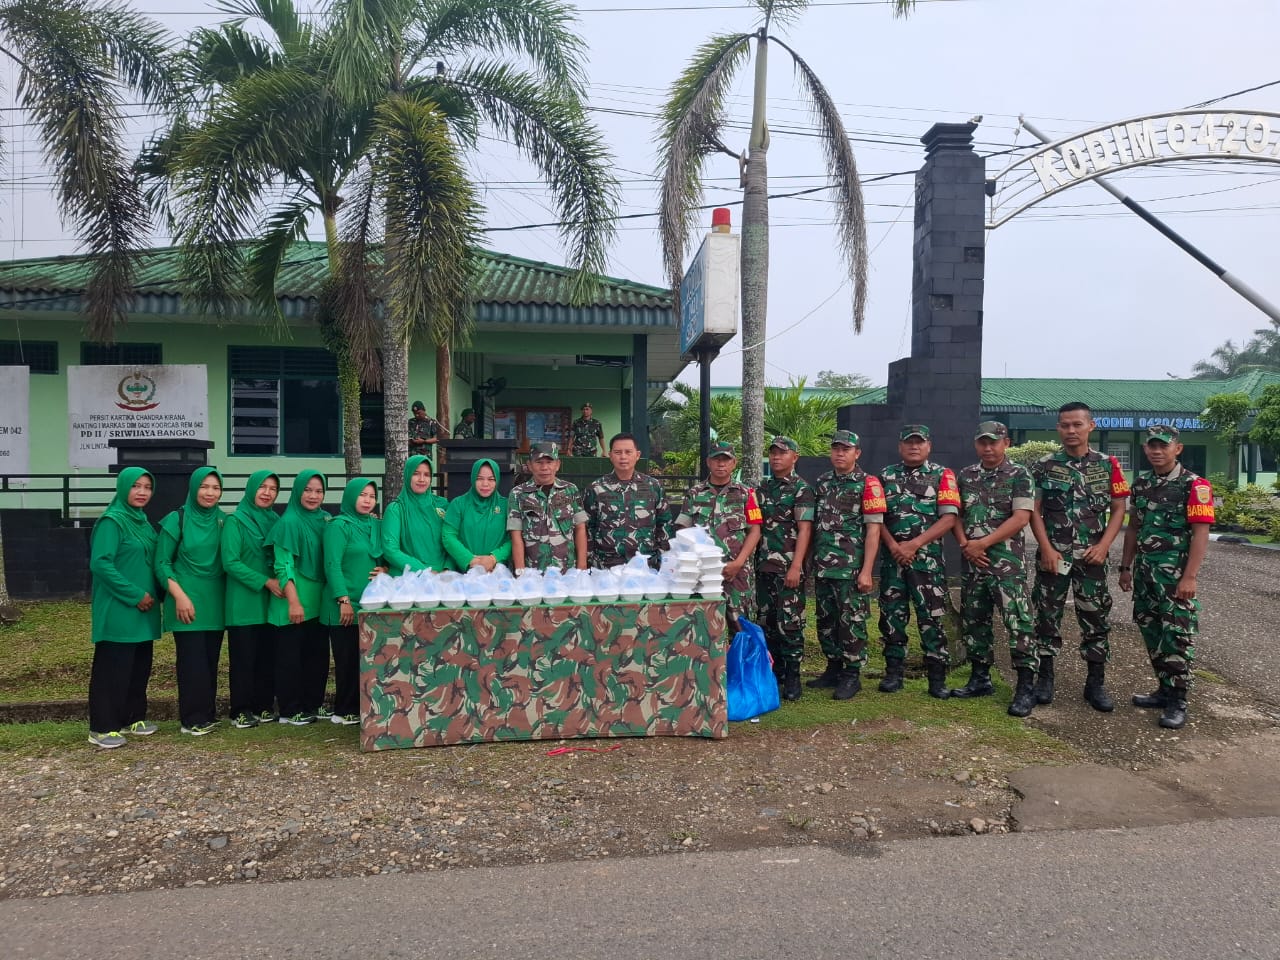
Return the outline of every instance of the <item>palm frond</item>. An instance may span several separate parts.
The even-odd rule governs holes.
[[[122,3],[95,5],[74,0],[58,0],[55,5],[74,11],[112,65],[112,74],[130,88],[140,93],[149,104],[162,105],[175,101],[180,93],[179,74],[171,35],[156,23]],[[39,6],[50,6],[46,1]]]
[[[334,279],[330,307],[348,355],[357,368],[362,382],[370,390],[381,390],[381,365],[378,350],[382,312],[386,307],[380,303],[380,275],[374,264],[374,246],[379,238],[383,215],[382,192],[379,187],[372,162],[365,162],[356,168],[348,183],[352,194],[342,208],[342,228],[336,262],[331,263],[331,273]]]
[[[810,0],[753,0],[754,5],[763,13],[766,28],[771,25],[783,26],[795,22],[810,5]]]
[[[497,63],[470,63],[446,82],[465,90],[487,121],[533,163],[550,189],[561,221],[560,236],[569,248],[569,260],[576,270],[573,295],[576,300],[584,300],[607,265],[607,250],[616,232],[615,214],[620,191],[611,169],[611,159],[601,133],[584,118],[576,102],[546,89],[536,77]]]
[[[786,43],[771,37],[773,41],[789,53],[809,97],[822,140],[828,174],[835,186],[835,208],[838,241],[845,258],[853,291],[853,321],[855,331],[860,333],[864,324],[868,268],[868,254],[866,238],[865,208],[855,157],[839,111],[827,90],[810,66]]]
[[[420,19],[414,24],[409,61],[417,64],[427,57],[446,60],[451,56],[470,56],[474,51],[483,50],[490,54],[511,53],[527,60],[544,83],[573,100],[585,98],[586,78],[584,66],[587,52],[574,7],[555,0],[422,0]]]
[[[417,331],[427,334],[434,344],[451,343],[469,330],[474,292],[473,252],[480,238],[480,208],[460,154],[450,137],[444,118],[429,102],[394,96],[379,106],[379,153],[375,162],[376,175],[385,198],[386,219],[384,261],[388,309],[406,337]]]
[[[216,28],[204,28],[194,31],[188,41],[188,57],[194,81],[201,86],[226,86],[246,75],[265,69],[278,69],[285,65],[284,59],[270,43],[237,24],[223,24]]]
[[[334,0],[328,8],[326,32],[330,41],[328,74],[333,87],[344,101],[372,106],[387,89],[399,89],[406,78],[396,72],[401,65],[396,57],[403,54],[404,34],[420,0]]]
[[[704,194],[701,179],[703,158],[717,148],[724,119],[724,102],[734,75],[749,54],[750,33],[714,36],[703,44],[670,89],[660,126],[660,161],[663,172],[659,211],[659,222],[664,264],[673,287],[677,292],[683,275],[686,243],[698,226],[697,208],[702,204]]]
[[[220,0],[215,6],[220,12],[245,20],[258,20],[268,27],[283,48],[295,47],[305,41],[310,31],[291,0]]]
[[[314,198],[296,194],[292,199],[279,206],[264,222],[262,235],[254,242],[244,263],[244,274],[250,301],[275,321],[275,335],[287,339],[289,331],[276,294],[276,285],[280,268],[290,247],[295,241],[305,239],[309,214],[316,208]]]

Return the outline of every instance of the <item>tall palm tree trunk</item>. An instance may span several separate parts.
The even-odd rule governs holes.
[[[437,345],[436,352],[435,376],[436,382],[436,417],[446,430],[451,431],[452,417],[450,407],[450,389],[452,378],[452,344],[448,340]]]
[[[360,402],[361,394],[361,381],[358,367],[351,359],[349,351],[342,345],[334,351],[337,367],[342,412],[344,461],[346,474],[351,477],[360,475],[363,469],[360,438],[362,423]],[[331,209],[327,203],[323,213],[329,269],[332,276],[338,263],[339,243],[336,219],[336,206]]]
[[[741,256],[742,368],[742,452],[740,462],[744,482],[754,483],[760,480],[763,449],[765,350],[769,257],[769,225],[767,156],[769,137],[765,116],[767,69],[767,39],[763,28],[757,38],[752,130],[745,174]]]

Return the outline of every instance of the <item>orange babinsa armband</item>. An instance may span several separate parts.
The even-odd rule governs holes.
[[[1111,457],[1112,470],[1111,477],[1111,494],[1113,498],[1129,497],[1131,493],[1129,484],[1119,463],[1117,458]]]
[[[862,511],[864,515],[871,514],[884,514],[887,510],[887,502],[883,488],[878,478],[869,474],[864,485]]]
[[[1215,518],[1213,494],[1210,482],[1203,478],[1198,478],[1191,483],[1186,509],[1187,521],[1194,523],[1213,523]]]
[[[748,494],[745,513],[747,521],[749,525],[761,525],[763,521],[762,518],[762,511],[757,502],[754,490],[748,490]]]
[[[950,505],[959,508],[961,504],[957,481],[952,470],[944,468],[939,485],[936,499],[938,506]]]

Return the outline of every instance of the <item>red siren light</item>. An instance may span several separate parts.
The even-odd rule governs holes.
[[[712,228],[713,232],[729,233],[731,226],[731,211],[727,208],[714,208],[712,212]]]

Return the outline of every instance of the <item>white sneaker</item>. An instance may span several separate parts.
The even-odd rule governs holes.
[[[339,725],[357,725],[361,722],[359,716],[354,714],[341,715],[333,714],[328,718],[332,724]]]

